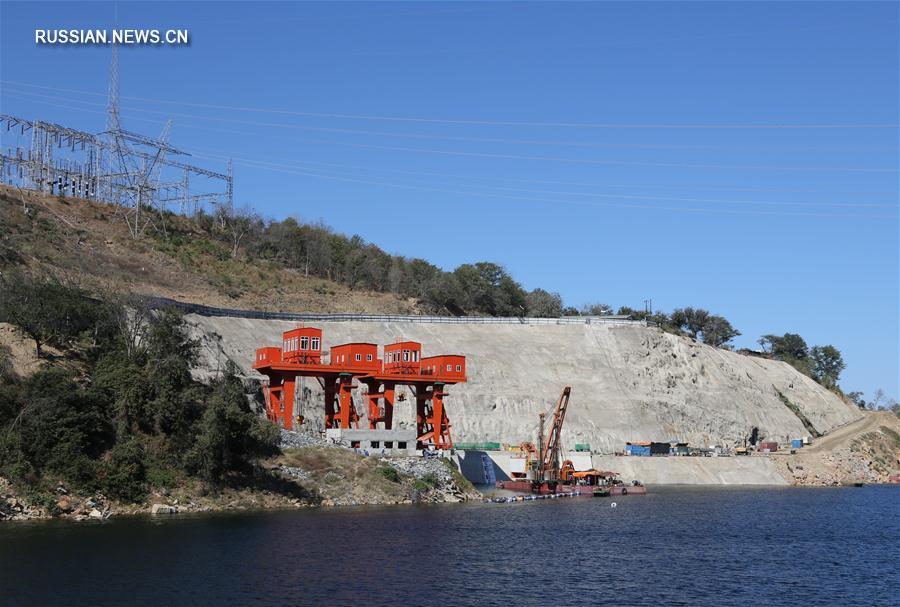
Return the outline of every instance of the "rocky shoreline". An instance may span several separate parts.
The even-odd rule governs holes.
[[[483,499],[481,494],[444,460],[436,458],[366,457],[349,450],[322,446],[288,447],[282,456],[263,465],[269,487],[242,488],[226,487],[211,488],[199,482],[190,482],[170,490],[151,492],[144,502],[137,504],[123,503],[100,494],[78,495],[59,484],[53,494],[30,498],[16,491],[7,479],[0,477],[0,521],[20,521],[46,519],[63,519],[75,521],[97,521],[123,516],[215,512],[428,503],[456,503]]]
[[[805,453],[801,450],[793,456],[772,458],[779,471],[789,483],[795,486],[840,486],[854,484],[897,484],[893,480],[900,465],[900,435],[889,426],[881,426],[875,430],[852,440],[832,450],[820,453]]]

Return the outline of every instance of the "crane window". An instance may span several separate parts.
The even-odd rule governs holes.
[[[373,359],[373,355],[371,354],[367,354],[366,357],[367,362],[371,362]]]
[[[300,338],[300,349],[306,351],[304,350],[308,350],[309,342],[309,338],[305,336],[304,336]]]
[[[461,372],[462,370],[462,369],[461,365],[456,365],[456,372]]]
[[[409,350],[403,350],[403,362],[409,362],[410,358],[410,354]]]
[[[316,337],[312,337],[311,340],[311,349],[317,352],[320,348],[320,338]]]
[[[413,362],[418,362],[419,358],[419,351],[417,350],[413,350],[412,353],[412,357]]]
[[[448,372],[452,371],[452,365],[447,364],[446,369]]]
[[[356,354],[355,356],[355,360],[357,361],[361,361],[362,359],[362,358],[361,354]]]

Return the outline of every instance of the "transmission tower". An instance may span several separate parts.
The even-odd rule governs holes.
[[[0,182],[51,194],[72,196],[111,204],[124,219],[133,238],[139,238],[157,221],[158,229],[165,230],[164,213],[174,204],[181,213],[196,212],[206,205],[229,214],[233,211],[233,168],[230,159],[225,174],[182,161],[189,154],[170,144],[172,121],[167,121],[158,139],[124,129],[119,106],[119,48],[113,44],[110,68],[106,129],[97,135],[45,121],[0,114],[0,130],[17,131],[20,136],[30,136],[30,143],[0,150]],[[199,184],[204,190],[191,189]]]

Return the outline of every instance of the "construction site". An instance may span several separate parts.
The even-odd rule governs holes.
[[[281,346],[257,348],[253,370],[265,376],[262,386],[266,417],[287,431],[300,430],[306,421],[302,401],[298,396],[297,383],[305,378],[315,380],[322,392],[324,438],[366,454],[393,455],[453,454],[458,466],[460,457],[454,451],[445,387],[466,382],[466,357],[457,354],[422,357],[422,343],[400,339],[383,347],[383,357],[379,357],[378,344],[361,342],[333,345],[328,354],[323,353],[323,331],[314,327],[301,327],[283,332]],[[562,433],[572,387],[566,386],[550,415],[539,412],[536,442],[522,442],[519,452],[524,458],[522,469],[499,482],[494,472],[495,462],[485,453],[479,455],[483,478],[475,476],[476,481],[508,490],[540,494],[575,493],[594,496],[644,494],[647,488],[635,480],[628,488],[618,481],[616,472],[577,467],[571,459],[563,459]],[[394,426],[394,411],[398,385],[408,390],[415,403],[415,424]],[[366,402],[362,417],[357,402]],[[401,392],[398,399],[405,400],[406,392]]]
[[[826,449],[845,449],[851,439],[875,430],[879,423],[786,364],[723,351],[637,323],[613,320],[555,324],[523,321],[512,324],[481,323],[475,318],[452,323],[405,319],[352,320],[344,316],[332,323],[320,315],[319,329],[287,321],[190,314],[186,318],[205,347],[198,374],[213,372],[225,358],[235,362],[263,384],[268,417],[285,428],[331,439],[375,455],[444,450],[471,482],[523,491],[576,488],[619,481],[634,494],[658,484],[786,485],[794,482],[790,457],[806,460]],[[784,445],[785,437],[806,437],[811,426],[819,438],[793,456],[789,447],[773,452],[760,441],[752,457],[739,457],[753,430]],[[674,455],[687,454],[685,443],[706,457],[639,457],[627,447],[644,439],[664,445]],[[429,343],[458,354],[413,360]],[[323,351],[296,351],[303,344]],[[442,374],[426,374],[435,366]]]
[[[271,313],[188,305],[187,320],[204,349],[196,375],[213,378],[226,359],[239,367],[250,389],[258,384],[266,417],[287,432],[305,434],[367,454],[395,456],[446,455],[474,483],[539,494],[583,486],[623,487],[619,478],[628,480],[632,494],[644,491],[642,484],[787,484],[801,477],[776,457],[726,457],[746,452],[750,435],[784,446],[808,436],[822,437],[867,423],[862,412],[787,363],[737,354],[622,317],[500,318],[307,314],[314,324]],[[31,195],[65,198],[106,205],[135,241],[151,230],[165,234],[167,215],[228,214],[234,211],[234,182],[231,162],[215,171],[189,162],[190,155],[170,141],[171,122],[154,138],[124,128],[120,117],[117,49],[113,46],[105,131],[93,133],[38,119],[1,114],[0,182]],[[650,453],[654,444],[724,457],[697,458],[622,457]],[[175,289],[156,289],[151,283],[148,295],[179,295]]]
[[[0,605],[234,606],[357,605],[368,607],[610,605],[711,607],[792,604],[887,607],[900,606],[900,256],[900,2],[529,2],[465,1],[292,2],[0,1]]]

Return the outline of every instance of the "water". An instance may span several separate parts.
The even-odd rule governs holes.
[[[390,605],[396,607],[435,605],[511,606],[516,605],[796,605],[891,606],[899,605],[900,486],[834,489],[651,488],[651,495],[617,498],[613,509],[609,498],[584,498],[518,503],[346,509],[108,520],[101,523],[42,522],[0,525],[0,604],[7,605]]]

